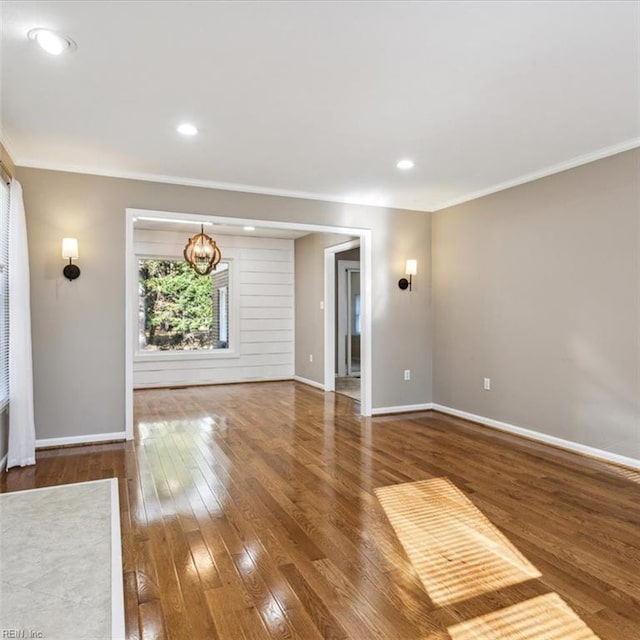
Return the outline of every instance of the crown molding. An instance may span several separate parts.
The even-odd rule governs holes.
[[[0,129],[0,163],[4,168],[5,171],[12,180],[15,176],[15,163],[13,159],[15,156],[11,153],[10,144],[7,140],[2,129]]]
[[[4,146],[5,150],[10,156],[15,165],[19,164],[15,162],[16,154],[13,152],[15,148],[12,143],[11,139],[8,136],[6,130],[0,125],[0,142]]]
[[[640,138],[633,138],[623,142],[582,155],[561,163],[555,164],[543,169],[523,175],[478,191],[472,192],[466,195],[440,204],[430,209],[432,213],[511,188],[565,171],[585,164],[640,147]]]
[[[81,165],[40,161],[36,159],[22,158],[13,161],[17,167],[21,167],[66,172],[105,177],[220,190],[262,195],[319,201],[340,204],[420,212],[424,213],[435,212],[549,176],[620,153],[640,147],[640,136],[574,158],[567,161],[549,166],[543,169],[520,176],[436,205],[429,208],[416,208],[385,205],[312,192],[273,188],[251,185],[139,172],[125,171]]]
[[[61,163],[55,163],[26,158],[14,163],[19,167],[57,171],[104,177],[152,182],[165,184],[231,191],[252,194],[320,201],[348,205],[412,211],[423,213],[429,213],[426,209],[399,207],[345,198],[333,195],[327,195],[311,192],[282,189],[235,183],[220,182],[216,181],[138,172],[124,171]]]

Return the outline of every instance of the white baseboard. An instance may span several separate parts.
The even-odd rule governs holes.
[[[412,412],[430,410],[434,407],[433,403],[421,403],[423,404],[403,405],[373,408],[372,411],[372,415],[379,415]]]
[[[117,441],[126,439],[126,432],[121,432],[105,433],[63,437],[43,439],[36,439],[36,448],[51,447],[57,447],[69,445],[77,445],[98,443],[108,441]]]
[[[196,387],[203,387],[227,385],[234,384],[257,383],[269,382],[290,381],[292,376],[278,376],[276,377],[269,377],[237,378],[220,380],[213,382],[179,382],[171,383],[167,382],[137,383],[133,385],[133,391],[156,390],[165,390],[182,389]]]
[[[493,428],[523,437],[555,446],[567,450],[634,469],[640,470],[640,460],[624,456],[546,434],[517,426],[434,403],[432,409],[440,412],[458,417]]]
[[[309,379],[300,376],[294,375],[293,378],[295,381],[311,386],[319,389],[325,392],[325,385]]]
[[[7,452],[0,460],[0,472],[4,470],[6,470],[6,465],[8,457],[8,453]]]

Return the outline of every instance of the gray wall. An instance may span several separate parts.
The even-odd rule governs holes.
[[[125,208],[129,207],[373,229],[373,407],[429,402],[431,398],[430,233],[430,215],[425,213],[217,190],[25,168],[18,168],[17,177],[23,183],[30,249],[36,427],[38,438],[118,432],[124,429],[124,399]],[[60,239],[67,235],[79,237],[81,278],[69,284],[61,275]],[[406,257],[418,257],[421,273],[412,296],[396,288]],[[413,378],[409,384],[402,381],[402,368],[412,368]]]
[[[434,402],[627,456],[640,457],[639,233],[640,151],[633,150],[433,214],[434,342]],[[483,377],[491,377],[492,391],[482,391]]]
[[[322,233],[314,233],[295,239],[295,375],[314,381],[324,385],[324,311],[320,309],[320,302],[324,300],[324,249],[350,240],[352,236]],[[313,362],[309,361],[309,355],[313,355]]]
[[[360,250],[359,246],[336,254],[335,256],[336,268],[338,260],[349,261],[360,261]]]

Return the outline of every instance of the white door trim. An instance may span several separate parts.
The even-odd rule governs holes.
[[[371,415],[371,372],[365,373],[367,358],[369,367],[371,366],[370,349],[370,336],[371,314],[371,269],[365,266],[364,255],[368,247],[370,253],[370,231],[368,231],[369,239],[366,243],[362,235],[359,240],[348,241],[325,249],[324,302],[325,312],[324,316],[325,348],[324,359],[325,369],[324,382],[326,391],[335,391],[335,347],[336,343],[335,320],[337,311],[335,305],[336,296],[335,255],[342,252],[359,246],[361,250],[360,266],[361,270],[362,322],[361,351],[361,378],[362,398],[361,403],[362,415]],[[365,397],[367,393],[366,385],[369,384],[368,404],[368,413],[365,413]]]
[[[192,214],[181,212],[174,212],[127,208],[125,212],[125,412],[126,436],[129,440],[134,438],[133,401],[133,361],[135,333],[133,320],[134,302],[136,295],[136,282],[134,264],[134,239],[133,234],[135,217],[152,216],[156,218],[179,219],[226,224],[259,226],[265,228],[296,230],[314,232],[336,233],[359,237],[359,239],[338,245],[337,252],[360,245],[361,251],[362,314],[361,357],[361,384],[362,388],[361,411],[362,416],[370,416],[372,408],[372,334],[371,330],[372,312],[372,269],[372,233],[371,229],[276,221],[224,216]],[[332,323],[327,322],[328,307],[333,306],[332,298],[326,296],[327,279],[326,274],[327,255],[325,250],[325,383],[327,367],[327,330],[332,334],[331,353],[331,390],[335,385],[333,374],[335,357],[335,330]],[[335,290],[335,258],[332,253],[332,283]]]

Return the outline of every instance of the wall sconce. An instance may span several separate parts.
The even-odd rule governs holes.
[[[412,289],[412,276],[417,274],[417,259],[407,259],[405,269],[405,274],[409,276],[409,279],[403,278],[399,279],[398,285],[401,290],[409,289],[410,292]]]
[[[80,273],[80,270],[78,266],[72,263],[72,259],[78,259],[79,254],[78,251],[78,242],[76,238],[63,238],[62,243],[62,257],[69,260],[69,264],[66,265],[63,270],[63,274],[67,279],[71,281],[79,277]]]

